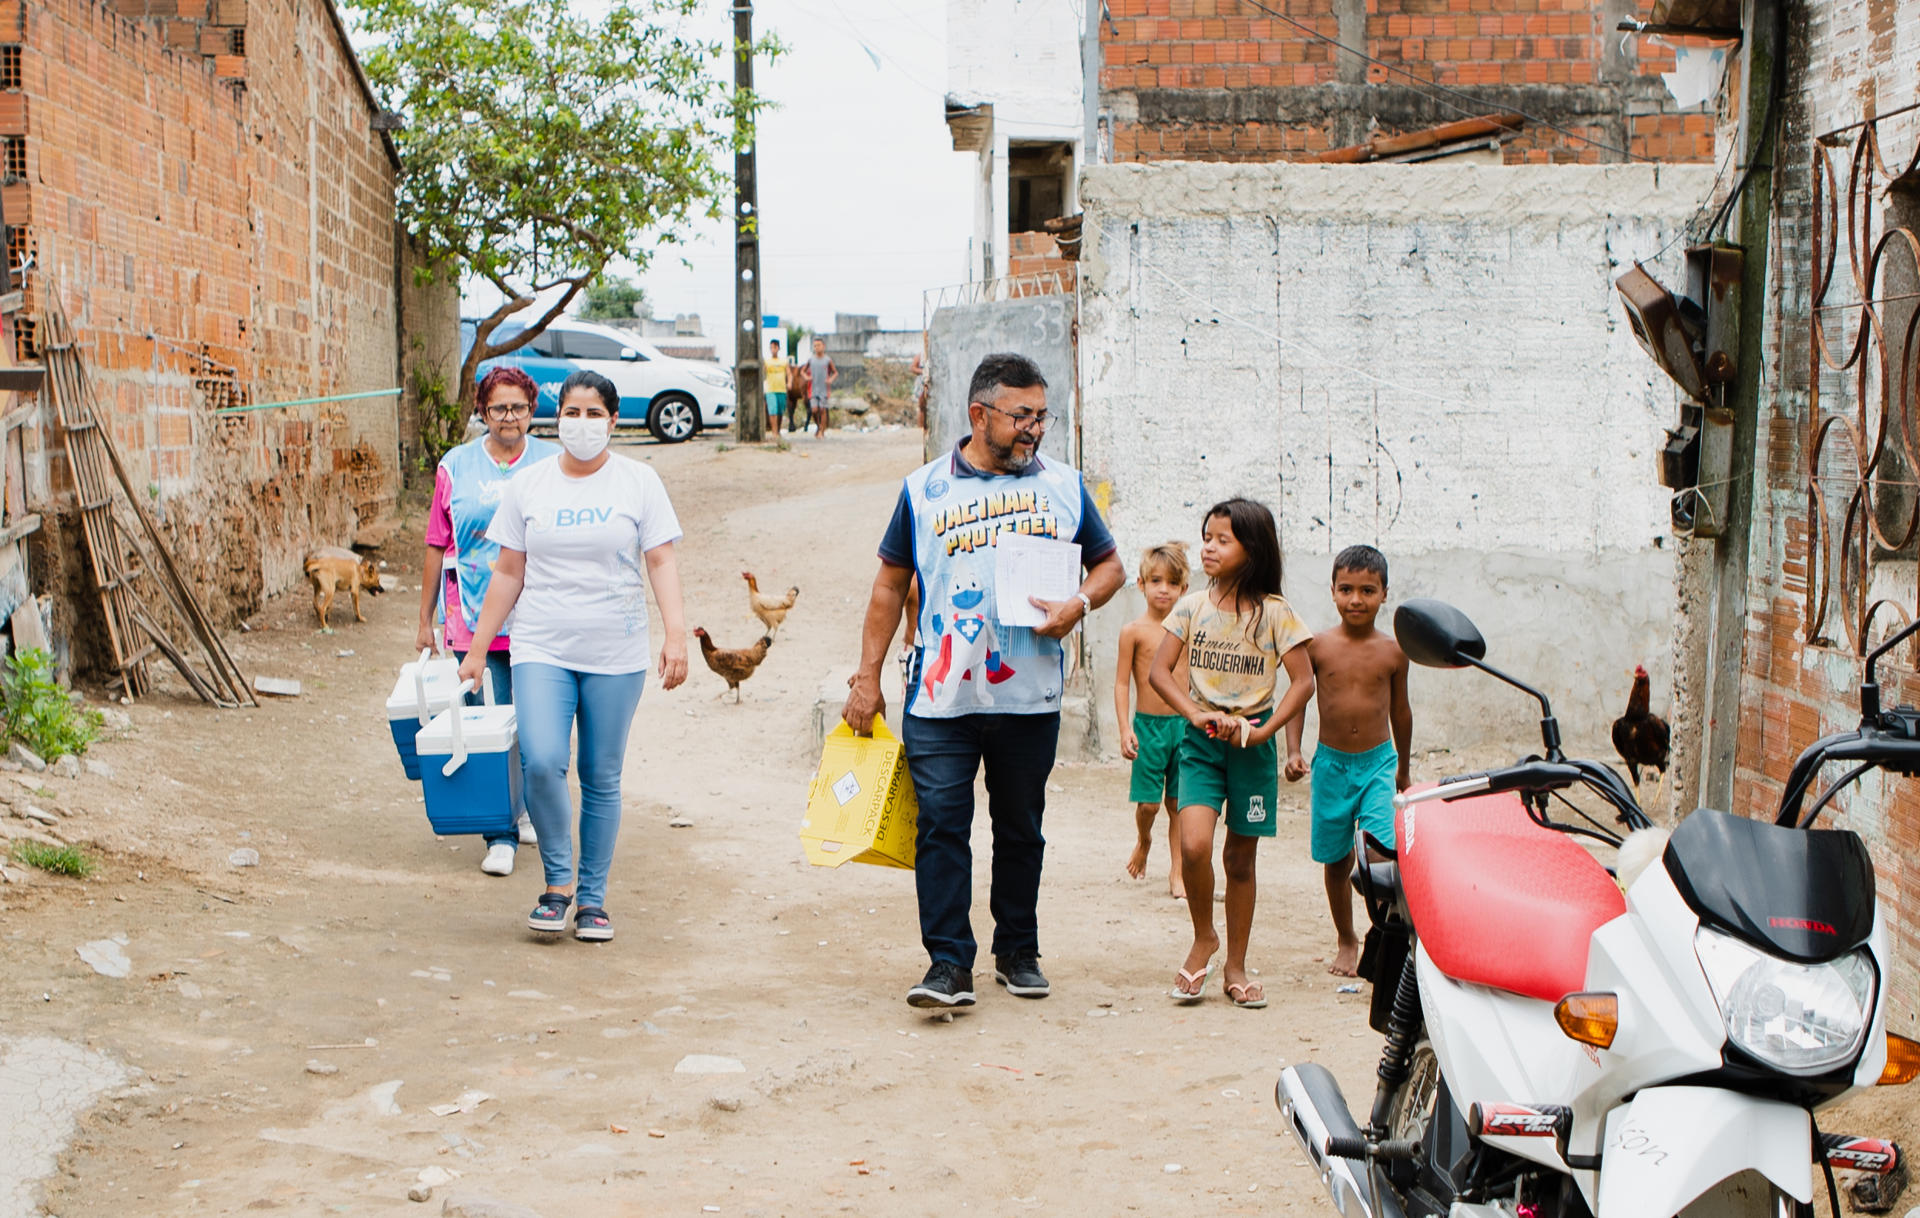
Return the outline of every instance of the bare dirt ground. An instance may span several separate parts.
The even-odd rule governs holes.
[[[917,433],[897,431],[800,441],[788,452],[697,443],[625,449],[659,468],[680,511],[690,621],[732,646],[757,638],[737,572],[751,566],[768,587],[801,586],[800,602],[739,707],[696,657],[687,686],[644,696],[628,753],[624,826],[608,903],[619,933],[610,945],[534,940],[523,921],[541,883],[531,847],[507,880],[482,876],[478,839],[435,839],[393,753],[380,707],[411,647],[418,582],[417,542],[386,552],[403,586],[323,636],[301,594],[274,603],[232,647],[247,672],[301,679],[302,697],[226,713],[161,695],[132,708],[133,733],[94,748],[115,775],[36,780],[63,814],[60,830],[103,858],[100,877],[0,886],[0,1030],[79,1044],[132,1070],[132,1084],[93,1106],[41,1190],[46,1214],[439,1213],[444,1197],[475,1193],[558,1215],[925,1213],[1332,1212],[1272,1106],[1272,1084],[1283,1063],[1319,1059],[1364,1099],[1378,1048],[1359,995],[1323,971],[1331,940],[1317,868],[1307,858],[1303,788],[1284,792],[1280,838],[1264,847],[1253,959],[1274,1002],[1266,1011],[1234,1010],[1218,992],[1191,1008],[1164,997],[1190,935],[1184,908],[1165,897],[1163,842],[1139,883],[1122,873],[1133,832],[1120,765],[1061,765],[1053,782],[1040,924],[1051,998],[1013,1000],[978,973],[979,1006],[945,1023],[909,1009],[902,996],[923,970],[910,873],[863,867],[809,869],[795,837],[814,760],[809,725],[815,701],[852,666],[874,550],[902,474],[918,461]],[[75,948],[119,936],[132,971],[122,979],[96,974]],[[985,818],[976,839],[976,932],[987,938]],[[424,1207],[405,1198],[424,1168],[459,1174]],[[734,1073],[686,1073],[691,1055],[731,1059]],[[432,1113],[474,1090],[489,1097],[468,1112]],[[242,846],[259,851],[257,868],[228,864]]]

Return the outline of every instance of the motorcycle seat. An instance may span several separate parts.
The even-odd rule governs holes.
[[[1517,796],[1509,793],[1414,805],[1397,813],[1400,880],[1419,940],[1440,972],[1451,978],[1551,1002],[1584,988],[1590,939],[1595,929],[1626,912],[1623,895],[1605,868],[1570,836],[1535,825]]]

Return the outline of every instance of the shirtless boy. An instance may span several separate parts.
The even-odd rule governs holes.
[[[1407,689],[1409,662],[1394,639],[1375,625],[1387,592],[1388,570],[1384,556],[1372,546],[1354,545],[1338,553],[1333,564],[1332,597],[1341,619],[1340,628],[1316,634],[1308,647],[1316,683],[1319,738],[1311,769],[1311,856],[1324,867],[1325,888],[1337,937],[1337,952],[1328,972],[1341,976],[1355,976],[1362,942],[1354,932],[1350,881],[1357,824],[1391,849],[1394,845],[1393,794],[1408,787],[1412,718]],[[1309,772],[1299,750],[1303,716],[1288,723],[1287,780],[1295,783]]]
[[[1135,804],[1137,841],[1125,868],[1135,880],[1144,874],[1150,848],[1153,823],[1163,803],[1167,814],[1170,859],[1169,894],[1176,899],[1185,898],[1176,784],[1178,743],[1186,725],[1186,720],[1149,685],[1151,664],[1164,634],[1164,620],[1189,585],[1189,567],[1184,543],[1170,542],[1151,548],[1143,555],[1136,582],[1146,601],[1146,612],[1122,629],[1114,688],[1116,720],[1120,726],[1123,757],[1131,761],[1130,798]],[[1176,680],[1186,681],[1184,655],[1176,670]],[[1129,713],[1130,684],[1138,702]]]

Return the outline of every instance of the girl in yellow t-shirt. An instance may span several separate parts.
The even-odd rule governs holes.
[[[1255,904],[1255,860],[1259,838],[1274,835],[1278,785],[1277,733],[1304,710],[1315,689],[1307,648],[1311,633],[1280,594],[1282,567],[1275,520],[1264,504],[1237,497],[1214,505],[1203,519],[1201,566],[1211,580],[1208,589],[1183,597],[1164,620],[1165,632],[1150,673],[1150,685],[1189,722],[1180,746],[1177,779],[1183,871],[1195,939],[1169,996],[1181,1003],[1197,1002],[1204,994],[1221,942],[1212,920],[1212,852],[1216,820],[1224,809],[1229,834],[1221,858],[1226,877],[1225,991],[1237,1007],[1265,1007],[1264,987],[1246,973],[1246,954]],[[1185,650],[1189,679],[1177,682],[1173,669]],[[1282,670],[1289,680],[1284,694],[1276,700]]]

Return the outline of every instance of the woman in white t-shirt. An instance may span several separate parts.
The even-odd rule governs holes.
[[[614,930],[603,904],[621,814],[620,781],[628,733],[648,670],[649,642],[646,584],[651,583],[664,620],[658,675],[665,690],[681,685],[687,673],[684,615],[674,545],[682,533],[661,480],[649,466],[606,451],[620,403],[615,385],[595,372],[579,371],[566,378],[559,393],[558,426],[563,453],[507,482],[486,537],[501,547],[461,677],[477,681],[491,641],[512,614],[513,670],[526,806],[538,836],[547,887],[527,921],[533,931],[560,934],[576,895],[572,804],[567,785],[570,733],[577,722],[581,800],[574,936],[591,942],[612,939]]]

